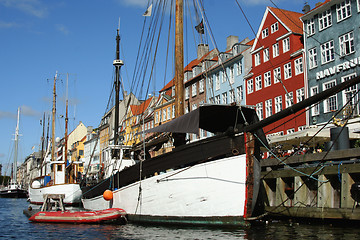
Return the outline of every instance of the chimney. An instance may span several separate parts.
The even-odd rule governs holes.
[[[304,14],[308,13],[311,9],[309,4],[306,2],[302,10],[302,11]]]
[[[232,48],[233,45],[239,42],[239,38],[240,37],[231,35],[227,37],[227,42],[226,51],[227,51]]]
[[[198,45],[197,54],[197,58],[198,60],[202,58],[203,56],[209,52],[209,46],[206,44],[202,44],[204,43]]]

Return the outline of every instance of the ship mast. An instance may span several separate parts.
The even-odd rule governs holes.
[[[184,71],[184,60],[183,53],[184,49],[183,44],[183,0],[176,0],[176,10],[175,15],[176,13],[175,28],[175,116],[176,118],[184,114],[184,86],[183,79]]]
[[[53,100],[52,117],[52,142],[51,157],[51,161],[55,161],[55,124],[56,106],[56,89],[57,71],[54,78],[53,95]],[[54,163],[53,168],[54,168],[55,168],[55,164]],[[52,171],[54,172],[56,171]]]
[[[65,140],[64,147],[64,161],[66,167],[67,155],[68,149],[67,145],[68,139],[68,80],[69,74],[67,73],[66,90],[66,108],[65,125],[65,137],[64,142]]]
[[[14,156],[13,171],[12,180],[11,178],[12,183],[16,184],[17,167],[18,149],[18,145],[19,127],[19,122],[20,112],[20,108],[18,108],[17,120],[17,124],[15,132],[15,137]]]
[[[120,59],[120,53],[119,46],[120,40],[119,31],[120,25],[117,30],[116,43],[116,59],[112,62],[115,67],[115,83],[114,81],[116,97],[115,98],[115,113],[114,122],[115,120],[114,127],[114,145],[118,145],[119,135],[118,131],[119,127],[119,104],[120,98],[119,100],[120,82],[120,69],[122,65],[124,65],[123,61],[121,60]]]

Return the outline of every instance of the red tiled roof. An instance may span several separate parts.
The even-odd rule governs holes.
[[[268,7],[271,11],[272,12],[287,26],[292,32],[302,34],[303,32],[303,25],[300,19],[301,15],[302,16],[304,15],[301,13],[276,8],[272,7]]]
[[[151,98],[150,98],[146,100],[142,103],[139,105],[130,105],[131,110],[134,116],[137,115],[141,115],[139,114],[145,113],[143,112],[147,109],[153,98],[152,96]]]

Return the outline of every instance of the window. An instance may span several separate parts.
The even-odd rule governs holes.
[[[277,96],[279,97],[275,97],[275,113],[280,112],[282,109],[282,96]]]
[[[215,85],[215,90],[219,90],[220,88],[220,84],[219,73],[216,73],[215,78],[215,83],[216,87]]]
[[[170,120],[171,116],[171,109],[169,106],[167,109],[167,120]]]
[[[290,50],[290,41],[289,36],[287,39],[286,37],[283,41],[283,51],[284,53]]]
[[[155,112],[155,124],[159,123],[158,122],[158,112]]]
[[[304,88],[302,88],[297,90],[296,91],[296,95],[297,103],[298,103],[304,100],[305,99],[305,95]]]
[[[256,112],[259,119],[260,120],[264,119],[263,118],[263,103],[261,102],[259,103],[257,103],[256,106]]]
[[[299,58],[294,61],[295,65],[295,75],[299,75],[299,74],[303,73],[303,64],[302,57]]]
[[[197,94],[197,87],[195,82],[193,85],[192,83],[192,97],[196,96]]]
[[[272,114],[272,99],[268,99],[270,100],[266,100],[265,103],[265,116],[266,118],[271,116]]]
[[[242,64],[239,62],[237,65],[237,75],[241,75],[242,73]]]
[[[324,112],[326,113],[330,112],[338,110],[337,109],[337,95],[333,95],[324,101]],[[335,86],[336,84],[336,80],[332,80],[323,84],[323,90],[326,90]]]
[[[313,48],[308,51],[309,61],[309,68],[312,69],[316,67],[317,67],[317,49],[315,48]]]
[[[284,79],[288,79],[291,78],[292,75],[291,70],[291,62],[290,62],[284,65]]]
[[[229,80],[230,84],[233,84],[234,82],[234,68],[232,65],[229,69]]]
[[[264,74],[264,87],[272,86],[271,85],[271,72],[269,71],[265,73]]]
[[[221,74],[222,78],[221,76],[222,81],[221,82],[223,83],[227,81],[227,75],[225,71],[226,70],[222,71],[221,70]]]
[[[204,91],[204,79],[201,79],[199,82],[199,93],[203,93]]]
[[[222,104],[227,104],[227,92],[223,92],[225,93],[222,93]]]
[[[166,121],[166,109],[163,109],[162,121]]]
[[[358,12],[360,12],[360,0],[357,0],[357,4]]]
[[[253,83],[253,79],[251,79],[247,81],[247,93],[249,94],[253,92],[254,90]]]
[[[293,92],[289,92],[288,94],[285,94],[286,108],[287,108],[293,105]]]
[[[311,35],[315,34],[315,22],[313,17],[312,19],[308,20],[307,25],[307,36],[311,36]]]
[[[321,58],[322,64],[324,64],[334,60],[335,57],[334,52],[334,41],[332,40],[330,41],[325,43],[321,45]]]
[[[243,88],[244,87],[241,86],[237,87],[236,98],[237,103],[238,102],[241,102],[243,99]]]
[[[278,55],[279,57],[279,43],[277,43],[272,46],[273,54],[273,58],[277,57]]]
[[[355,52],[354,43],[354,41],[353,32],[349,32],[339,37],[339,39],[340,55],[343,56],[348,55],[354,52]]]
[[[338,23],[339,22],[351,16],[351,2],[350,0],[346,0],[336,5],[337,19]]]
[[[267,62],[269,59],[269,49],[267,48],[268,49],[264,49],[263,54],[263,58],[264,62]]]
[[[175,105],[173,105],[172,108],[172,118],[175,118]]]
[[[84,154],[84,150],[79,150],[79,156],[83,156]]]
[[[266,29],[263,29],[262,32],[262,37],[263,39],[267,37],[269,35],[269,31],[267,27]]]
[[[295,130],[296,129],[292,128],[287,130],[287,134],[290,134],[295,132]]]
[[[215,96],[215,104],[220,104],[220,95],[216,95],[218,96]]]
[[[255,91],[257,91],[261,89],[262,89],[262,79],[260,74],[259,76],[255,77]]]
[[[274,84],[280,82],[281,78],[281,68],[279,67],[277,68],[275,68],[274,71]]]
[[[279,27],[278,22],[277,22],[271,25],[271,33],[273,33],[277,31],[278,31]]]
[[[193,104],[192,105],[192,111],[197,109],[197,105],[195,103]]]
[[[256,66],[260,65],[261,61],[260,63],[260,53],[256,53],[254,56],[255,66]]]
[[[62,165],[57,165],[57,171],[62,171]]]
[[[348,103],[350,104],[348,106],[352,108],[345,108],[346,110],[344,113],[347,117],[353,114],[357,115],[359,113],[358,94],[356,94],[357,92],[357,85],[354,85],[348,88],[343,91],[343,105],[344,105]],[[356,73],[354,73],[343,77],[342,78],[342,82],[349,80],[354,77],[356,77]]]
[[[232,88],[229,92],[230,103],[236,102],[235,101],[235,94],[233,89]]]
[[[331,26],[332,24],[331,10],[330,9],[326,11],[321,14],[319,14],[319,30],[322,31],[322,30],[327,28]]]
[[[186,87],[185,90],[185,99],[189,99],[189,94],[190,96],[189,91],[189,87]]]
[[[314,104],[316,105],[312,105],[311,109],[312,115],[312,116],[319,115],[319,104]],[[315,86],[310,88],[311,96],[313,96],[319,93],[318,86]]]
[[[208,79],[208,82],[209,88],[213,88],[213,79],[211,75]]]

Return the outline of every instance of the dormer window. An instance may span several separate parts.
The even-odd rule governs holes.
[[[267,37],[269,35],[269,31],[268,28],[266,28],[262,30],[262,37],[263,39]]]
[[[277,31],[278,31],[279,28],[278,23],[277,21],[276,23],[272,24],[271,27],[271,33],[273,33]]]

